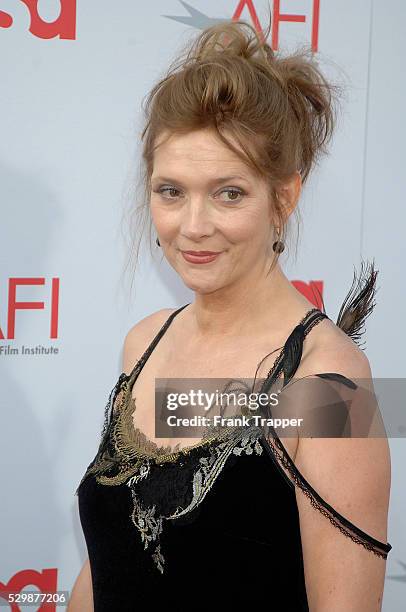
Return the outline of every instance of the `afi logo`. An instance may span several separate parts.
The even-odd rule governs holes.
[[[323,310],[323,281],[311,281],[307,283],[303,281],[297,280],[295,281],[291,281],[291,284],[306,298],[315,305],[316,308]]]
[[[307,0],[308,14],[299,14],[285,13],[281,12],[281,0],[273,0],[271,14],[272,21],[271,32],[271,46],[274,51],[278,50],[279,42],[279,31],[282,23],[303,23],[310,22],[311,28],[311,48],[313,52],[318,52],[318,47],[320,4],[320,0]],[[211,25],[225,21],[229,19],[211,17],[193,7],[186,2],[181,0],[183,5],[189,13],[190,16],[185,16],[163,15],[170,19],[202,30]],[[245,8],[248,10],[251,20],[260,37],[263,38],[263,33],[253,0],[239,0],[236,8],[232,17],[233,21],[245,18],[241,14]]]
[[[300,14],[280,13],[280,0],[273,0],[273,9],[271,13],[272,19],[271,42],[271,46],[273,50],[278,50],[279,42],[279,32],[280,24],[284,22],[306,23],[306,15]],[[311,22],[312,26],[311,41],[311,46],[313,53],[318,50],[319,13],[320,9],[320,0],[312,0],[312,11]],[[260,26],[259,20],[254,7],[253,0],[240,0],[232,18],[234,20],[239,20],[244,7],[247,6],[252,20],[258,32],[262,35],[262,30]]]
[[[44,39],[49,39],[57,37],[64,39],[70,39],[72,40],[76,38],[76,0],[57,0],[60,4],[60,12],[59,16],[55,21],[51,22],[44,21],[40,16],[38,12],[38,0],[19,0],[27,6],[31,20],[29,31],[35,36]],[[5,12],[0,10],[0,27],[8,28],[13,24],[13,20],[12,16]]]
[[[45,302],[18,302],[16,299],[16,292],[19,285],[45,285],[45,278],[9,278],[8,306],[7,323],[7,339],[15,339],[15,319],[17,310],[22,310],[45,309]],[[59,285],[59,278],[52,278],[51,283],[50,323],[50,338],[57,338],[58,328]],[[0,340],[6,339],[0,326]]]
[[[43,593],[55,593],[57,589],[57,568],[45,569],[40,572],[32,569],[22,570],[13,575],[6,585],[0,581],[0,598],[2,598],[7,602],[9,592],[15,593],[19,593],[28,586],[35,586]],[[52,612],[56,612],[56,604],[45,602],[36,608],[37,612],[45,611]],[[16,603],[9,603],[12,612],[21,612],[20,606]]]

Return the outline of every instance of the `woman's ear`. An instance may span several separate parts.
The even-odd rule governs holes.
[[[286,221],[294,210],[299,202],[301,192],[302,184],[301,176],[298,170],[288,179],[285,181],[278,191],[278,198],[281,211]]]

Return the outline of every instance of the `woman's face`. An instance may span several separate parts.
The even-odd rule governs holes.
[[[228,285],[243,282],[245,278],[261,274],[270,262],[269,247],[273,232],[271,200],[266,182],[254,174],[227,146],[220,142],[213,131],[206,129],[192,132],[185,135],[173,135],[155,151],[151,181],[151,215],[164,253],[168,261],[191,290],[201,293],[210,293]],[[219,254],[212,260],[186,260],[183,251],[210,251]]]

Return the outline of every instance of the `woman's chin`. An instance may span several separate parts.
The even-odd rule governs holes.
[[[208,294],[213,292],[221,288],[211,279],[206,282],[200,279],[199,280],[193,279],[186,277],[182,277],[183,282],[188,288],[196,293],[203,294]]]

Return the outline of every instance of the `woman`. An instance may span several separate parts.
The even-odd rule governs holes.
[[[143,153],[148,206],[163,254],[195,296],[194,301],[179,308],[158,310],[138,323],[126,334],[123,371],[109,397],[99,450],[78,486],[80,516],[89,555],[73,591],[70,609],[103,611],[148,609],[158,603],[186,610],[192,605],[213,607],[225,604],[262,603],[274,611],[380,611],[387,553],[387,520],[390,480],[390,459],[385,435],[354,437],[356,417],[366,415],[367,402],[356,381],[372,382],[369,361],[358,345],[361,327],[374,305],[376,272],[371,265],[351,289],[335,324],[292,286],[277,260],[283,250],[288,219],[299,203],[301,188],[334,130],[333,88],[304,53],[278,58],[245,22],[230,22],[203,30],[188,52],[151,91],[148,101]],[[199,439],[154,437],[155,378],[251,378],[259,373],[263,391],[282,380],[280,415],[298,409],[321,434],[279,436],[272,425],[208,430]],[[328,407],[333,406],[335,432],[320,425]],[[310,379],[317,387],[304,387]]]

